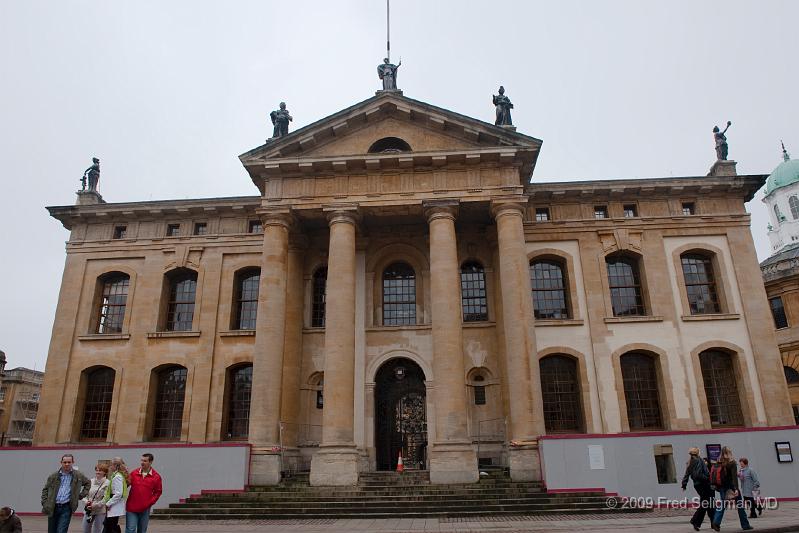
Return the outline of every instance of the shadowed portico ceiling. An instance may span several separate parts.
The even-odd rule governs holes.
[[[520,184],[526,184],[531,177],[542,141],[526,135],[405,97],[398,93],[380,92],[375,96],[277,139],[271,140],[265,144],[241,155],[240,159],[255,183],[262,189],[264,179],[279,176],[288,178],[306,175],[439,167],[446,165],[471,165],[483,163],[508,163],[519,165]],[[432,150],[412,145],[411,152],[385,153],[342,153],[322,149],[326,146],[364,131],[385,120],[404,128],[414,128],[443,140],[444,145]],[[445,139],[450,139],[449,147]]]

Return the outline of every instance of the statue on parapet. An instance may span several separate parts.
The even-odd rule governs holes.
[[[726,161],[728,158],[728,148],[727,139],[725,135],[726,132],[731,125],[731,121],[727,121],[727,125],[722,132],[717,125],[713,129],[715,144],[715,148],[718,161]]]
[[[84,173],[80,181],[82,185],[82,191],[87,191],[85,190],[96,192],[98,186],[100,175],[100,161],[97,157],[92,158],[93,163]],[[88,182],[88,188],[87,185],[87,180]]]
[[[397,90],[397,71],[401,64],[401,58],[397,65],[391,64],[389,58],[384,58],[384,63],[378,65],[377,70],[379,78],[383,84],[383,90]]]
[[[508,97],[504,95],[505,91],[504,86],[499,86],[499,95],[493,95],[493,102],[496,108],[496,116],[495,125],[502,126],[512,126],[511,109],[513,109],[513,105]]]
[[[286,108],[286,103],[282,101],[279,105],[279,109],[271,112],[270,115],[271,120],[274,127],[272,138],[279,138],[288,135],[288,130],[289,122],[294,120],[292,116],[291,116]]]

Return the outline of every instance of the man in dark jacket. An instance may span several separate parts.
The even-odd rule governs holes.
[[[714,492],[710,484],[709,475],[709,469],[706,463],[700,456],[699,448],[693,447],[689,449],[689,461],[682,482],[682,491],[686,490],[689,478],[693,480],[694,487],[700,499],[698,507],[690,521],[695,531],[699,531],[706,513],[709,520],[713,524],[714,512]]]
[[[14,510],[8,507],[2,507],[0,510],[0,533],[22,533],[22,527],[20,518],[15,514]]]
[[[74,458],[70,453],[62,456],[60,469],[48,477],[41,495],[42,512],[48,516],[48,533],[67,533],[72,514],[78,507],[78,502],[88,494],[91,486],[90,480],[80,472],[73,468]]]

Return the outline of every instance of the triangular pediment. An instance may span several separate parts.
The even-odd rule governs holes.
[[[390,92],[386,91],[293,132],[284,137],[270,140],[265,144],[240,156],[241,161],[248,169],[262,165],[270,161],[301,158],[318,159],[367,154],[375,141],[389,137],[401,138],[411,147],[410,153],[422,153],[483,151],[487,149],[516,147],[537,151],[541,144],[540,140],[518,133],[513,129],[501,127],[402,96],[400,92]]]

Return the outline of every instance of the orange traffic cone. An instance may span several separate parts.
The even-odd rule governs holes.
[[[396,472],[401,473],[404,471],[404,467],[402,455],[400,450],[397,463]]]

